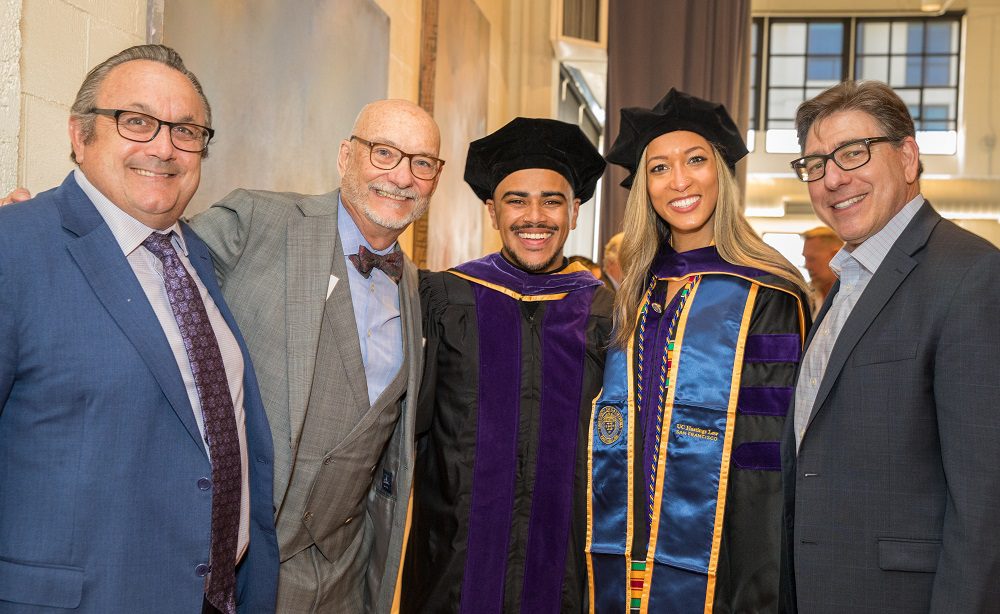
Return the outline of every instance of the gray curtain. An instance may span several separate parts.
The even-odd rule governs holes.
[[[618,134],[620,108],[634,106],[651,107],[672,87],[706,99],[723,103],[744,132],[747,124],[749,94],[750,0],[609,0],[607,131],[605,149],[609,148]],[[602,244],[620,229],[628,191],[618,185],[627,173],[614,165],[605,175],[600,226]],[[737,166],[741,188],[745,182],[745,161]]]

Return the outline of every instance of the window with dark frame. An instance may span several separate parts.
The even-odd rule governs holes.
[[[759,97],[760,69],[761,48],[763,41],[761,30],[763,22],[763,18],[753,18],[751,24],[751,43],[749,73],[750,91],[749,96],[748,129],[753,131],[761,129],[759,105],[758,101]]]
[[[767,151],[789,151],[794,149],[794,113],[801,102],[846,79],[875,79],[888,83],[908,105],[918,130],[933,143],[926,153],[954,153],[958,120],[961,25],[961,13],[949,13],[939,17],[801,18],[755,17],[751,26],[750,95],[749,129],[768,131]]]

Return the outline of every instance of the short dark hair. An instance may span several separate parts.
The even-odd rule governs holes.
[[[858,81],[848,80],[838,84],[799,105],[796,114],[795,123],[800,150],[804,155],[806,140],[810,130],[815,123],[839,112],[859,111],[870,115],[884,132],[884,136],[900,141],[907,137],[915,138],[915,129],[912,117],[904,101],[885,83],[877,81]],[[922,161],[918,166],[918,178],[923,171]]]
[[[90,142],[94,135],[95,115],[91,112],[96,105],[97,94],[103,82],[114,68],[129,61],[142,60],[158,62],[178,71],[188,79],[198,94],[205,108],[206,122],[207,127],[211,127],[211,109],[198,78],[187,69],[180,55],[173,49],[163,45],[151,44],[130,47],[110,57],[90,70],[80,87],[70,111],[71,117],[77,120],[85,143]],[[70,158],[76,164],[75,153],[71,149]],[[208,157],[207,147],[202,153],[202,157]]]

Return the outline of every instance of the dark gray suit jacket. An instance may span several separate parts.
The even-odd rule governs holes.
[[[836,342],[796,459],[793,419],[787,421],[783,452],[786,500],[785,571],[786,610],[807,613],[969,613],[1000,612],[1000,308],[1000,250],[944,219],[926,202],[898,239],[854,308]],[[816,321],[825,318],[838,283]]]

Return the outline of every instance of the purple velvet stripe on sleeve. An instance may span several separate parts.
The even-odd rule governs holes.
[[[801,337],[797,334],[759,334],[748,336],[746,343],[743,361],[753,363],[788,362],[798,362],[801,355]]]
[[[584,367],[586,356],[586,339],[587,321],[595,288],[591,287],[570,293],[563,299],[547,303],[541,332],[542,368],[538,449],[526,552],[521,609],[522,614],[559,611],[572,514],[573,492],[580,421],[589,419],[589,411],[581,412]]]
[[[732,461],[737,468],[744,470],[781,471],[780,442],[748,442],[739,445],[732,453]]]
[[[503,608],[505,574],[514,494],[520,393],[521,336],[520,313],[516,301],[499,292],[474,283],[479,335],[479,377],[476,450],[473,476],[465,572],[461,588],[460,609],[461,614],[499,614]]]
[[[793,387],[744,387],[740,389],[737,405],[739,413],[747,415],[786,416],[788,411],[793,394]]]

